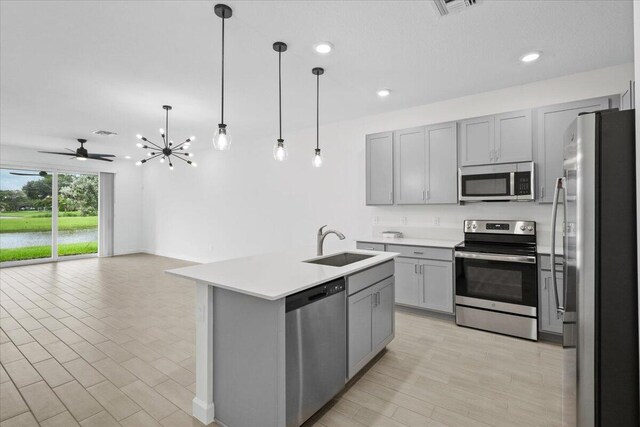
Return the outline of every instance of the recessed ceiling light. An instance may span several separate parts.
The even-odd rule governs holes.
[[[333,49],[333,45],[331,43],[327,42],[322,42],[315,45],[314,44],[314,49],[317,53],[322,54],[328,54]]]
[[[380,97],[386,97],[390,95],[390,90],[388,89],[382,89],[377,91],[377,95]]]
[[[118,134],[115,132],[103,130],[96,130],[92,132],[94,133],[94,134],[102,136],[113,136]]]
[[[521,57],[520,60],[525,63],[528,63],[533,62],[539,59],[542,53],[538,51],[534,51],[526,54]]]
[[[131,156],[129,155],[125,155],[124,158],[127,159],[131,159]]]

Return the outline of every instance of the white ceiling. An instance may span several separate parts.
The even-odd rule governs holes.
[[[321,121],[330,122],[362,116],[633,61],[632,1],[483,1],[480,6],[442,19],[428,0],[419,1],[229,1],[235,15],[226,24],[226,97],[225,120],[237,144],[250,142],[258,137],[277,138],[277,55],[270,45],[279,39],[289,44],[289,50],[283,54],[283,124],[285,141],[289,130],[315,125],[315,79],[310,68],[323,65],[327,72],[321,79]],[[193,134],[207,147],[220,115],[220,22],[213,12],[213,1],[1,1],[0,12],[1,144],[46,148],[75,148],[74,138],[89,138],[89,151],[139,155],[134,148],[136,132],[152,137],[163,124],[162,104],[172,104],[171,137],[177,140]],[[540,62],[524,66],[519,61],[520,55],[533,49],[545,52]],[[317,56],[311,46],[326,39],[336,46],[328,56]],[[90,133],[98,128],[117,132],[119,137],[97,137]],[[376,89],[389,87],[393,94],[384,100],[375,96]]]

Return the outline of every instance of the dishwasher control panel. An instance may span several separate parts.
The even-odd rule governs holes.
[[[340,278],[297,293],[286,297],[285,303],[287,312],[300,308],[304,306],[345,291],[346,287],[346,283],[344,278]]]

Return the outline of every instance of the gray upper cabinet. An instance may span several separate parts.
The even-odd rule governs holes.
[[[450,203],[454,204],[458,202],[457,179],[457,124],[454,122],[446,123],[428,126],[425,129],[425,134],[427,147],[426,170],[426,203],[431,204],[443,204]]]
[[[426,167],[425,160],[426,152],[425,129],[423,126],[418,128],[407,129],[394,132],[394,165],[395,175],[394,184],[395,204],[424,204],[426,201]]]
[[[495,121],[493,116],[480,117],[464,120],[459,122],[459,156],[460,166],[481,165],[491,163],[493,160]]]
[[[366,136],[366,205],[389,205],[393,204],[393,132],[385,132]]]
[[[532,148],[532,125],[531,110],[523,110],[525,111],[511,112],[495,116],[495,137],[494,154],[495,158],[494,162],[501,163],[527,162],[532,160],[533,155]]]
[[[422,286],[421,291],[421,306],[428,309],[435,310],[447,313],[454,313],[453,300],[453,270],[451,262],[430,260],[420,261],[421,282]]]
[[[570,126],[580,113],[610,108],[610,97],[599,98],[538,108],[535,112],[536,123],[534,136],[538,150],[537,154],[539,202],[552,202],[555,182],[557,178],[563,176],[563,153],[565,142],[566,134]]]

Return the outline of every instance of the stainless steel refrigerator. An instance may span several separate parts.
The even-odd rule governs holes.
[[[635,138],[634,110],[621,111],[608,110],[599,112],[581,114],[565,135],[564,176],[557,180],[552,213],[552,257],[558,252],[555,243],[556,220],[563,222],[564,288],[559,290],[555,272],[552,273],[558,317],[563,319],[563,345],[565,349],[565,421],[580,427],[603,426],[640,426],[639,406],[638,311]],[[552,258],[552,267],[557,266]]]

